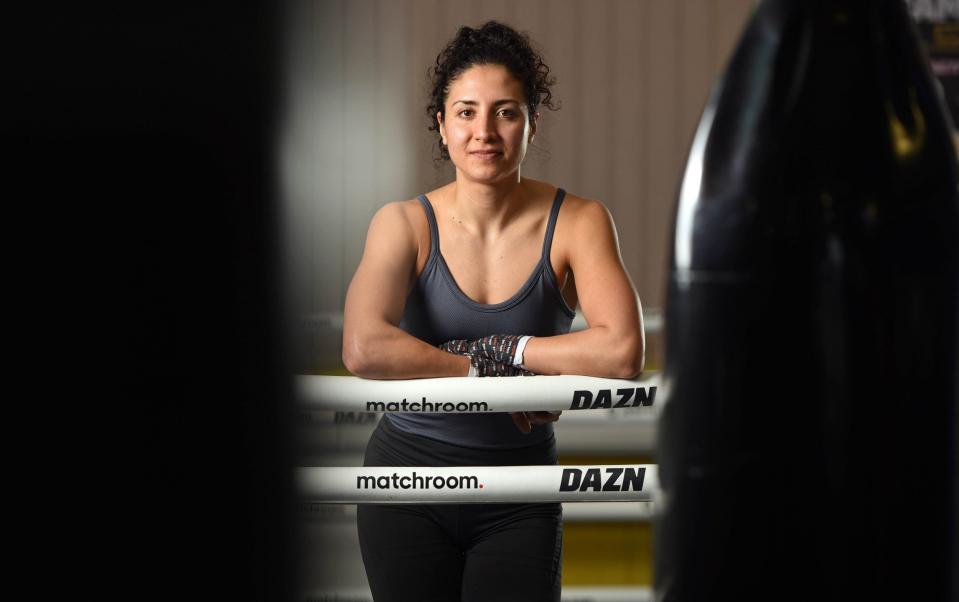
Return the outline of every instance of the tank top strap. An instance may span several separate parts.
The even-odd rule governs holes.
[[[438,229],[435,215],[431,204],[425,194],[420,194],[418,198],[424,208],[429,225],[430,237],[430,259],[439,253],[439,244]]]
[[[548,259],[551,248],[552,241],[558,214],[565,196],[565,190],[558,187],[549,215],[542,251],[542,256]],[[433,256],[439,253],[439,242],[438,229],[435,214],[431,204],[425,194],[422,194],[417,197],[423,206],[425,211],[429,226],[430,234],[430,255]]]
[[[552,205],[548,220],[546,232],[543,245],[542,258],[548,261],[550,253],[554,230],[560,208],[565,197],[565,190],[561,188],[557,188],[557,192]]]

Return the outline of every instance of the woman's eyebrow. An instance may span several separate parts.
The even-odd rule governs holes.
[[[503,99],[497,100],[492,103],[492,106],[498,106],[504,104],[514,103],[515,104],[520,104],[519,101],[509,98],[511,99]],[[466,99],[464,100],[458,100],[453,102],[452,105],[461,104],[472,106],[479,105],[478,101]]]

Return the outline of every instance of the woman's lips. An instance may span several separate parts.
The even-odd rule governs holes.
[[[499,151],[493,151],[491,150],[487,151],[471,151],[470,154],[479,158],[486,159],[491,159],[500,156],[502,153]]]

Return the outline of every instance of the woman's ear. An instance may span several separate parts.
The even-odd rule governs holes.
[[[447,142],[447,138],[442,111],[438,111],[436,115],[436,119],[438,124],[438,128],[441,136],[442,143],[444,146],[448,146]]]
[[[538,112],[534,112],[530,120],[530,128],[528,136],[528,143],[531,143],[533,140],[537,131],[537,127],[538,121],[540,115]]]

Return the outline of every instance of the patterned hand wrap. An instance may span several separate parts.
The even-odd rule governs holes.
[[[476,370],[477,376],[483,377],[494,376],[532,376],[534,373],[512,365],[513,356],[519,336],[507,335],[492,335],[474,341],[454,340],[441,344],[440,348],[448,352],[469,357],[472,365]],[[505,346],[501,343],[504,337],[510,338],[510,342]],[[489,355],[498,353],[497,349],[502,349],[497,357]],[[503,361],[497,358],[509,358]]]
[[[510,366],[514,365],[514,359],[518,343],[521,336],[517,335],[511,335],[498,334],[487,336],[470,342],[469,347],[469,353],[476,354]]]
[[[465,340],[451,340],[439,345],[439,348],[450,353],[465,355],[469,353],[470,342]]]
[[[472,365],[476,368],[477,376],[484,377],[509,376],[532,376],[533,373],[518,367],[501,363],[488,358],[473,354],[463,354],[469,357]]]

